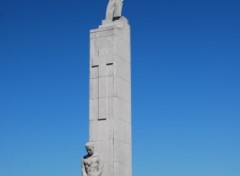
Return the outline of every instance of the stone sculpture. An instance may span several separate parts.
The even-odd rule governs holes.
[[[96,153],[95,153],[93,144],[89,142],[89,143],[86,144],[86,150],[88,154],[87,155],[83,157],[82,162],[82,176],[101,176],[103,172],[103,164],[101,160],[99,155]]]
[[[123,0],[109,0],[109,1],[106,12],[106,20],[110,21],[114,21],[120,19],[122,10]]]

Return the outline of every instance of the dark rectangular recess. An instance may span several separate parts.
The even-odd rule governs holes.
[[[105,65],[113,65],[113,63],[108,63]]]
[[[92,68],[98,67],[98,65],[93,65]]]
[[[98,119],[98,121],[103,121],[107,119],[105,118],[100,118],[102,119]]]

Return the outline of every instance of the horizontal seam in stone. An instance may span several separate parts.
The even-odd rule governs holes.
[[[123,121],[124,123],[128,123],[129,125],[133,125],[132,124],[131,120],[129,121],[118,118],[110,117],[106,119],[107,121],[107,119],[116,120]],[[99,120],[97,119],[93,119],[95,120],[90,119],[89,121],[94,122],[94,121],[99,122]],[[131,115],[130,114],[130,119],[131,119]]]
[[[111,77],[115,77],[119,78],[128,83],[130,83],[130,79],[129,81],[125,79],[121,76],[115,75],[111,75],[109,76],[102,76],[91,78],[90,77],[91,81],[93,79],[104,78],[109,77],[107,78]]]
[[[126,59],[122,57],[118,54],[114,54],[110,57],[113,58],[114,58],[113,61],[115,58],[115,56],[122,60],[126,62],[131,66],[131,62],[129,61]],[[91,69],[91,64],[93,60],[99,60],[99,57],[90,57],[90,67]],[[130,56],[129,60],[131,59],[131,53]]]
[[[89,142],[108,142],[113,140],[111,139],[112,140],[107,139],[108,140],[92,140]]]
[[[123,122],[126,123],[130,124],[131,125],[132,124],[130,120],[130,122],[126,120],[120,119],[116,119],[116,118],[113,120],[118,120]]]
[[[109,77],[107,78],[111,77],[109,78],[113,77],[116,77],[124,81],[125,81],[125,82],[130,84],[130,79],[129,81],[125,79],[121,76],[117,75],[113,75],[109,76],[101,76],[94,78],[89,78],[92,80],[100,78],[104,78]]]
[[[132,146],[132,144],[125,141],[120,140],[116,139],[113,139],[119,142],[122,142],[131,146]]]
[[[95,33],[99,32],[110,31],[114,29],[115,28],[102,29],[96,28],[98,29],[94,29],[89,32],[91,33]]]
[[[117,34],[110,34],[112,35],[108,35],[104,36],[106,35],[96,37],[92,37],[89,39],[95,39],[104,38],[110,36],[115,36]]]
[[[118,96],[106,96],[106,97],[92,98],[90,98],[90,100],[94,100],[106,98],[120,98],[118,99],[125,101],[123,102],[127,103],[131,105],[131,98],[130,96],[130,101],[129,101],[124,98],[122,98]]]

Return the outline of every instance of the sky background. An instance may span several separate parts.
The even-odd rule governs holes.
[[[152,1],[124,0],[123,15],[128,18],[131,26],[132,54],[132,119],[133,141],[133,176],[240,176],[240,170],[240,0],[158,0]],[[80,176],[80,159],[86,153],[84,147],[88,139],[89,56],[89,30],[98,27],[105,16],[105,11],[108,1],[103,0],[0,0],[0,176]]]

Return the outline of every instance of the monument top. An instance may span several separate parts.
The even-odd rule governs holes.
[[[106,14],[105,23],[111,23],[112,21],[119,20],[121,17],[123,2],[123,0],[109,0],[107,7]]]
[[[91,29],[90,32],[93,33],[97,32],[111,28],[116,28],[121,29],[125,27],[125,26],[129,26],[128,18],[127,20],[123,15],[119,20],[113,21],[110,23],[108,21],[104,20],[102,20],[102,24],[97,27],[99,28],[95,29]]]
[[[99,26],[99,28],[103,28],[104,26],[104,28],[112,26],[117,26],[119,28],[123,27],[124,24],[128,24],[128,21],[125,17],[121,16],[118,20],[110,22],[110,24],[108,20],[104,20],[102,21],[102,25]]]

